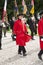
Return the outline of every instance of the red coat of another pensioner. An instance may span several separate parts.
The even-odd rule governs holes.
[[[38,32],[39,36],[43,36],[43,18],[41,18],[38,24]],[[40,47],[43,51],[43,42],[40,38]]]
[[[23,25],[21,21],[22,20],[17,20],[14,24],[13,29],[13,33],[17,34],[16,35],[16,44],[20,46],[25,46],[26,44],[24,43],[28,41],[32,38],[31,37],[30,35],[27,35],[27,29],[26,24]]]

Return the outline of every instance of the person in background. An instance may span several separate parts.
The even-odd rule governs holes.
[[[15,17],[13,16],[9,22],[11,30],[12,30],[12,35],[11,35],[13,42],[15,40],[15,36],[17,35],[13,34],[13,26],[15,22]]]
[[[38,31],[40,44],[40,50],[38,54],[38,58],[41,60],[42,60],[43,48],[43,11],[41,13],[40,12],[41,18],[38,23]]]
[[[1,42],[2,38],[2,20],[0,20],[0,51],[2,48],[1,49],[2,44]]]
[[[10,20],[9,22],[11,30],[12,28],[13,30],[14,20],[15,22],[15,17],[13,16]]]
[[[35,28],[35,18],[34,21],[32,15],[29,14],[28,17],[27,23],[29,26],[31,32],[32,40],[34,40],[34,36]]]
[[[23,56],[24,56],[28,55],[26,53],[25,45],[26,47],[26,42],[28,42],[31,38],[32,37],[27,34],[27,31],[28,33],[27,28],[25,22],[27,22],[23,20],[24,15],[22,14],[18,14],[18,18],[15,22],[13,27],[13,31],[16,35],[16,43],[19,47],[18,50],[18,54],[20,54],[20,56],[23,52]],[[22,52],[22,53],[21,54],[21,52]]]
[[[35,16],[33,15],[31,18],[33,23],[34,29],[34,34],[37,34],[37,28]]]
[[[7,28],[7,23],[5,18],[2,24],[3,24],[3,27],[4,37],[8,37],[6,36]]]

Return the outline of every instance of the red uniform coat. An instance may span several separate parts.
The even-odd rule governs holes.
[[[13,29],[13,33],[17,34],[16,35],[16,44],[20,46],[25,46],[26,45],[25,42],[29,41],[31,38],[31,36],[27,35],[27,29],[25,24],[23,25],[21,21],[22,20],[17,20],[14,24]]]
[[[38,24],[38,32],[39,36],[43,36],[43,18],[41,18]],[[43,42],[40,38],[40,47],[43,51]]]

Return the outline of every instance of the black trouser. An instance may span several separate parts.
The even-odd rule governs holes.
[[[6,27],[3,27],[4,31],[4,36],[6,36]]]
[[[19,46],[18,53],[21,53],[22,50],[23,54],[27,51],[26,50],[24,46]]]
[[[40,50],[39,55],[42,55],[43,54],[43,50]]]
[[[1,37],[0,39],[0,49],[1,47]]]
[[[31,30],[31,35],[33,39],[34,34],[33,30],[29,29]]]
[[[2,33],[2,26],[0,26],[0,47],[1,49],[1,45]]]
[[[37,34],[37,32],[38,31],[34,30],[35,31],[31,30],[31,35],[33,39],[34,33]]]
[[[37,34],[37,29],[35,29],[35,34]]]
[[[0,49],[1,47],[1,43],[2,35],[2,31],[0,34]]]
[[[33,40],[34,32],[34,27],[33,29],[30,25],[29,27],[31,32],[31,35]]]

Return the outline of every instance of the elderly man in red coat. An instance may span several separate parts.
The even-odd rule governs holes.
[[[40,41],[40,52],[38,54],[39,59],[42,60],[42,57],[41,57],[43,53],[43,11],[40,13],[41,17],[41,18],[38,23],[38,30]]]
[[[13,29],[13,33],[17,34],[16,35],[16,44],[19,45],[18,54],[21,54],[21,50],[23,52],[23,56],[24,56],[28,55],[26,54],[26,50],[24,46],[27,44],[25,43],[31,39],[31,36],[27,35],[27,28],[25,22],[24,20],[23,22],[23,14],[19,14],[18,16],[18,20],[16,20],[16,22],[14,24]]]

